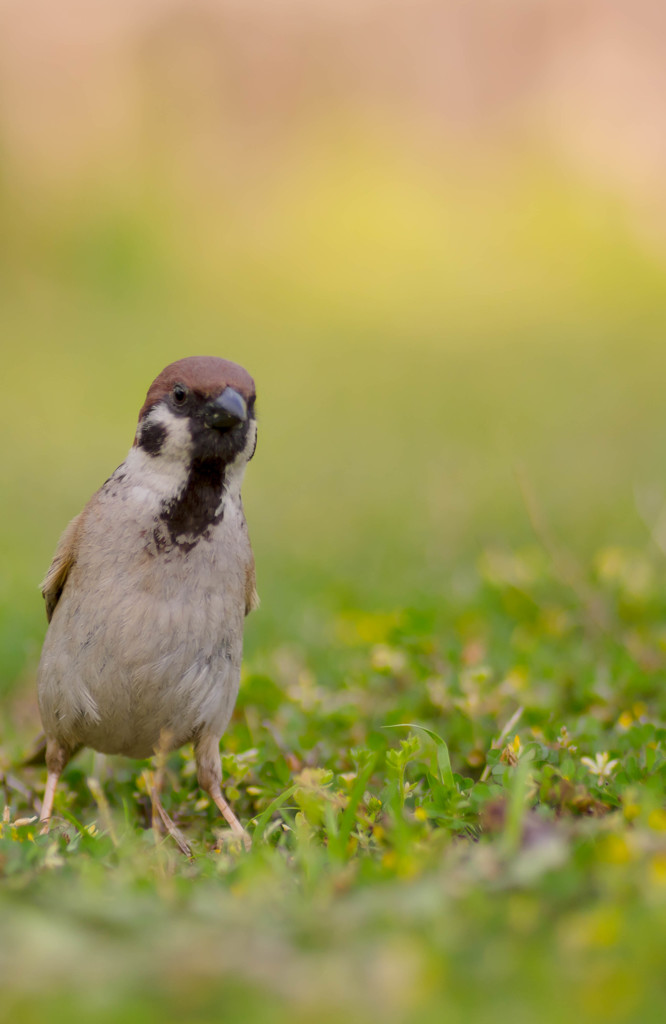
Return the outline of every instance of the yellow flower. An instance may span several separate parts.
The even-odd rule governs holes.
[[[398,862],[398,858],[396,852],[393,850],[389,850],[382,856],[382,864],[385,868],[390,869],[395,868]]]
[[[624,836],[613,834],[609,834],[601,840],[599,848],[600,859],[606,863],[613,864],[625,864],[631,861],[633,857],[632,851]]]
[[[661,808],[657,808],[650,813],[648,819],[648,825],[651,830],[663,832],[666,831],[666,811]]]
[[[633,801],[628,800],[623,803],[623,812],[624,818],[628,821],[632,821],[639,817],[640,813],[640,805]]]
[[[661,886],[666,886],[666,853],[658,853],[653,856],[650,865],[650,875],[652,883]]]

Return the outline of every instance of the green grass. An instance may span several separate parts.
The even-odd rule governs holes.
[[[663,939],[666,915],[666,582],[662,548],[666,463],[664,267],[629,230],[613,202],[530,171],[484,199],[462,180],[436,188],[402,168],[383,179],[367,158],[337,177],[318,167],[267,206],[265,235],[258,239],[233,220],[221,242],[200,210],[192,221],[85,202],[65,225],[47,210],[7,215],[0,314],[8,347],[0,418],[4,437],[0,665],[4,702],[0,755],[7,814],[0,838],[0,1004],[7,1020],[252,1021],[526,1022],[662,1020],[666,1009]],[[226,793],[255,839],[249,854],[227,843],[215,812],[196,787],[191,749],[168,759],[164,803],[195,849],[191,863],[149,830],[149,765],[82,754],[67,767],[56,801],[57,829],[42,838],[29,818],[44,781],[39,770],[12,768],[38,728],[33,678],[45,625],[37,587],[62,527],[125,454],[148,382],[168,360],[197,352],[216,352],[244,362],[258,380],[260,445],[247,477],[246,506],[257,559],[262,608],[248,620],[244,675],[237,709],[222,746]]]

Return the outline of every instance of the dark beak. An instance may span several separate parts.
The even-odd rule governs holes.
[[[204,418],[207,426],[223,432],[231,429],[247,419],[247,405],[240,393],[231,387],[227,387],[218,397],[207,404],[205,411]]]

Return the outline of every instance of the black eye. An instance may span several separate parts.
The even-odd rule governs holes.
[[[179,384],[175,384],[173,388],[173,396],[174,400],[177,405],[181,405],[185,402],[187,395],[187,389],[183,385]]]

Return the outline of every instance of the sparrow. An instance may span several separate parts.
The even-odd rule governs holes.
[[[48,832],[58,778],[71,757],[82,747],[142,759],[193,743],[199,785],[211,797],[234,832],[247,846],[248,836],[221,793],[220,741],[231,716],[239,689],[244,617],[258,605],[254,562],[241,497],[242,478],[256,448],[255,387],[252,377],[238,364],[216,357],[189,357],[170,364],[153,380],[139,414],[135,438],[127,457],[64,530],[42,587],[49,624],[37,673],[38,702],[45,736],[47,777],[41,812],[42,832]],[[171,822],[153,791],[153,807],[167,826]]]

